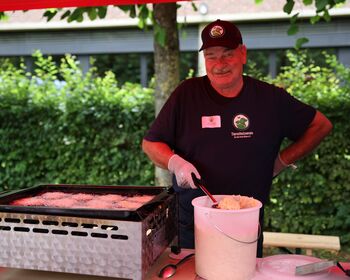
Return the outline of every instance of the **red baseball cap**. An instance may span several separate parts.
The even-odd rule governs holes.
[[[239,44],[242,44],[242,38],[241,33],[237,27],[233,23],[226,21],[221,21],[219,19],[207,25],[203,30],[201,34],[202,42],[203,43],[199,51],[203,50],[210,47],[219,46],[225,47],[233,49],[237,48]]]

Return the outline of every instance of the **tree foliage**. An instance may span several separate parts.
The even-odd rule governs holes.
[[[56,65],[50,56],[45,58],[38,51],[34,56],[36,67],[34,74],[26,72],[23,63],[19,69],[6,61],[2,61],[0,72],[0,190],[24,188],[41,183],[65,183],[137,185],[145,185],[153,183],[153,168],[151,163],[140,150],[141,140],[154,116],[153,99],[153,90],[144,88],[137,84],[126,83],[120,88],[114,75],[109,71],[102,77],[95,76],[95,69],[91,68],[88,73],[83,74],[76,59],[69,55],[62,59],[60,65]]]
[[[309,19],[310,24],[315,24],[320,21],[324,20],[328,22],[331,20],[330,10],[343,4],[347,2],[347,0],[302,0],[302,4],[305,6],[314,6],[315,10],[315,15]],[[295,0],[286,0],[282,11],[291,16],[290,19],[290,25],[287,31],[288,35],[293,35],[297,34],[299,30],[299,26],[298,24],[300,20],[299,16],[299,12],[295,12]],[[308,38],[304,37],[301,37],[297,39],[295,46],[297,50],[298,49],[308,42]],[[255,4],[259,4],[265,0],[255,0]]]

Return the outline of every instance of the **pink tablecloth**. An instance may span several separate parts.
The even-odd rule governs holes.
[[[0,280],[64,280],[110,280],[120,280],[120,278],[111,278],[92,276],[63,273],[39,271],[8,268],[0,268]],[[195,274],[195,258],[192,258],[181,265],[174,276],[169,279],[176,280],[197,280],[202,279]],[[158,273],[163,266],[169,263],[175,263],[179,260],[169,258],[169,250],[166,250],[149,271],[145,280],[159,280]],[[322,278],[322,280],[350,280],[350,277],[346,277],[336,266],[330,270],[326,278]],[[258,271],[257,272],[253,280],[266,280]],[[350,269],[350,263],[343,263],[345,269]],[[281,280],[279,279],[273,279],[269,278],[268,280]],[[304,277],[300,277],[300,279],[308,279]]]

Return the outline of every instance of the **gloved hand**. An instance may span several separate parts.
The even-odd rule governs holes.
[[[173,173],[174,173],[177,181],[178,186],[182,187],[183,188],[189,188],[196,189],[197,187],[195,186],[191,176],[192,171],[196,176],[196,177],[200,179],[201,177],[197,170],[192,164],[185,160],[181,157],[175,154],[169,159],[168,164],[168,170]]]
[[[298,167],[294,164],[288,164],[283,161],[280,156],[280,153],[279,153],[275,160],[274,165],[273,173],[273,177],[275,177],[280,174],[283,170],[289,167],[295,169]]]

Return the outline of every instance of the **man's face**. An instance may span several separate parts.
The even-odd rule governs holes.
[[[235,49],[230,49],[223,47],[211,47],[204,50],[204,55],[207,75],[213,86],[217,88],[223,89],[227,88],[234,87],[238,81],[242,78],[243,66],[246,62],[246,48],[244,45],[240,45]]]

